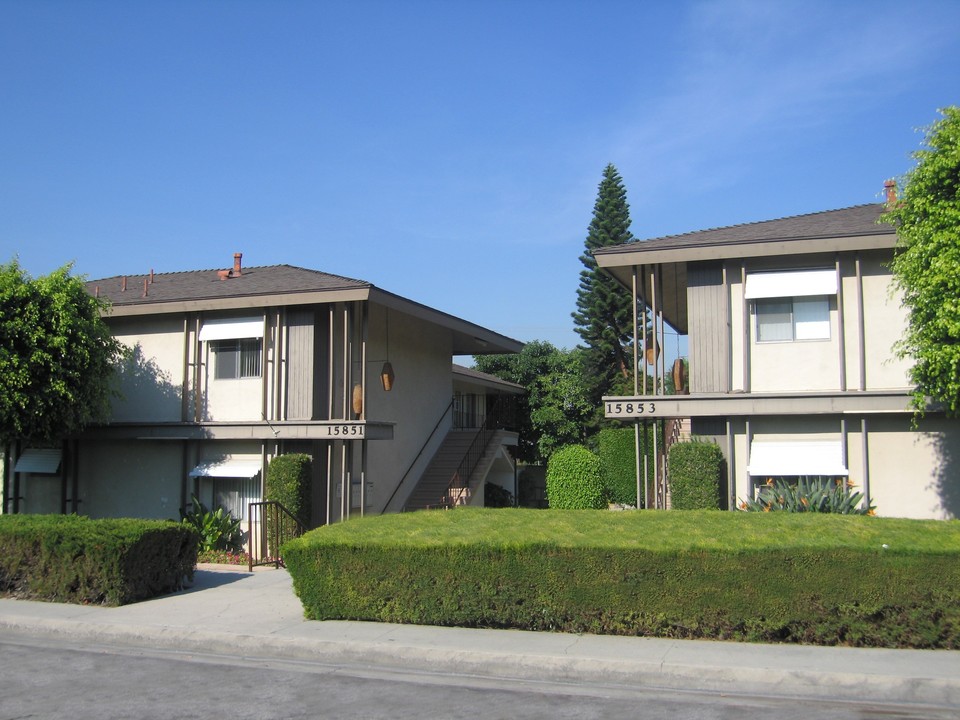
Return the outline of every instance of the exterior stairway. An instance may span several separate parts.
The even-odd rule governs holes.
[[[452,498],[448,493],[452,481],[478,432],[476,429],[450,431],[405,504],[405,511],[441,508],[467,504],[480,479],[485,477],[503,443],[505,431],[497,431],[492,434],[482,456],[468,479],[460,483],[462,487],[451,490]]]

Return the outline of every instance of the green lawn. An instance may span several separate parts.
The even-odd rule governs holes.
[[[502,547],[547,544],[570,548],[583,547],[618,549],[638,549],[654,551],[722,550],[726,551],[797,548],[822,549],[852,548],[867,551],[903,553],[926,552],[960,553],[960,521],[936,521],[816,514],[679,511],[602,511],[457,508],[451,511],[431,511],[360,518],[318,529],[308,536],[311,543],[381,545],[396,547],[429,547],[464,544]]]

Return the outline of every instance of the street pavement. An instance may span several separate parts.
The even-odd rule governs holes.
[[[375,668],[438,673],[483,678],[673,690],[784,698],[818,698],[960,709],[960,651],[901,650],[755,644],[586,635],[505,630],[453,628],[362,622],[305,620],[286,570],[263,569],[250,573],[239,567],[200,565],[192,587],[173,594],[117,608],[0,599],[0,639],[27,635],[52,640],[265,659],[290,660],[358,668]]]

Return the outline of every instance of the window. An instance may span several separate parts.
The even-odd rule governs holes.
[[[211,346],[215,356],[215,379],[257,378],[261,376],[261,352],[262,342],[260,338],[250,338],[235,340],[220,340],[212,342]]]
[[[208,504],[212,498],[214,508],[219,507],[230,513],[233,518],[246,520],[248,516],[247,510],[249,503],[261,501],[261,461],[257,459],[242,459],[222,458],[202,462],[190,471],[189,477],[200,478],[200,497]]]
[[[456,392],[454,398],[454,429],[462,429],[479,428],[482,424],[480,409],[483,396],[472,394],[467,394]]]
[[[830,325],[829,302],[827,297],[797,297],[795,298],[781,298],[759,299],[755,301],[756,321],[756,337],[758,342],[778,342],[804,340],[830,339]]]

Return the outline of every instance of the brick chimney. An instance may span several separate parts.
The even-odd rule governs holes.
[[[242,267],[241,263],[242,257],[242,253],[237,252],[233,254],[234,262],[232,273],[232,276],[238,276],[242,275]]]
[[[888,206],[893,206],[897,201],[897,189],[895,180],[889,179],[884,182],[885,196],[885,201]]]

